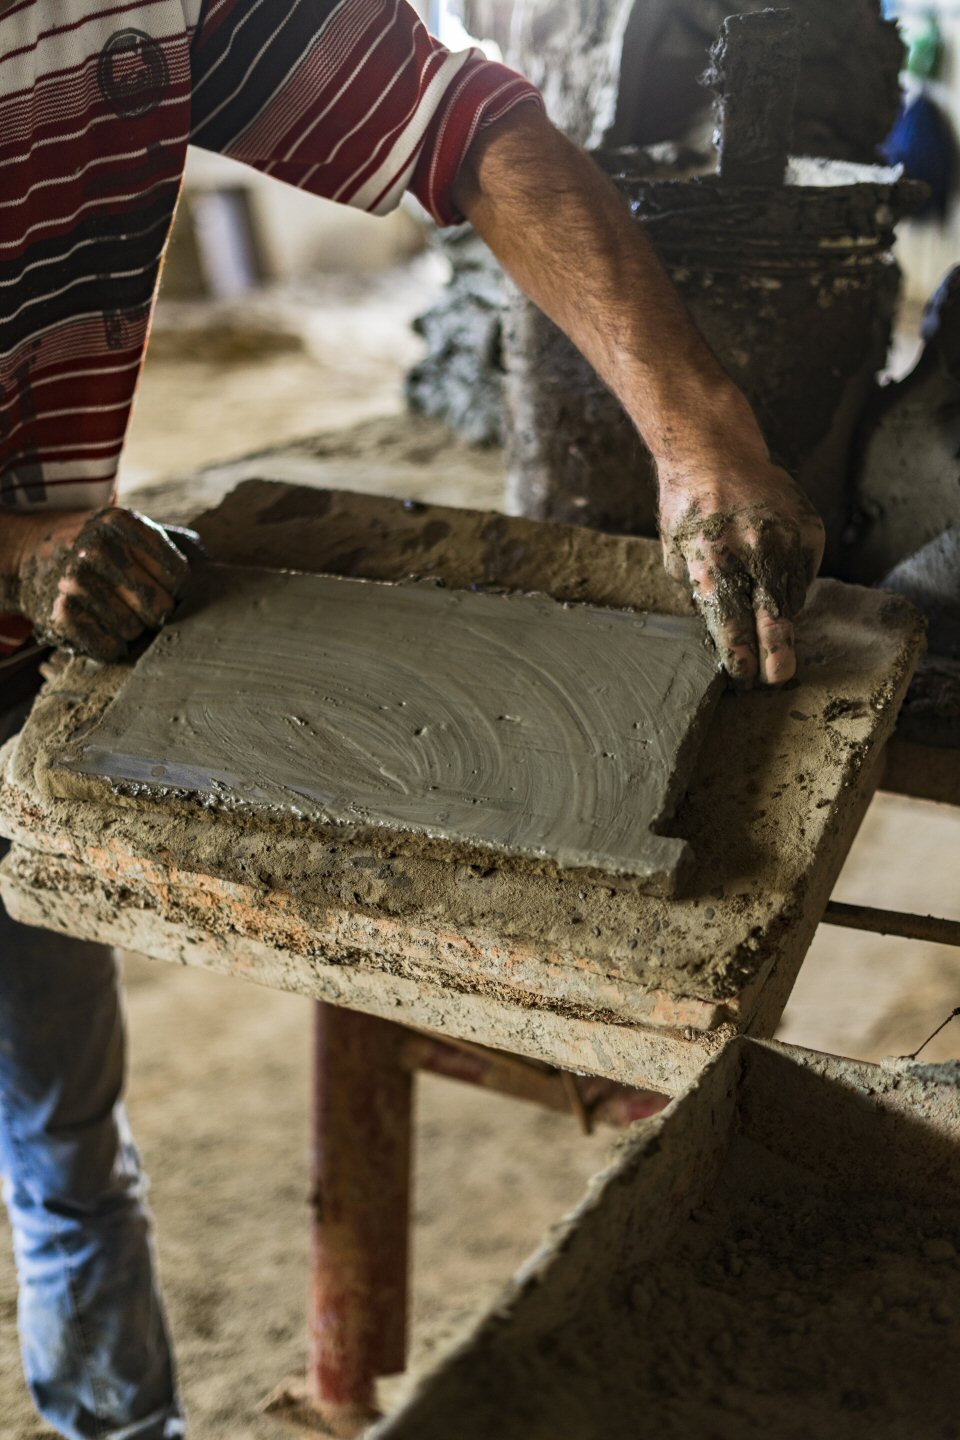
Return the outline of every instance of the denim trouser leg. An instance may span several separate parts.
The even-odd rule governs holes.
[[[14,923],[0,906],[0,1169],[5,1179],[4,1196],[12,1223],[20,1290],[20,1330],[25,1373],[38,1408],[49,1423],[70,1440],[168,1440],[183,1435],[165,1323],[155,1281],[144,1181],[121,1099],[124,1075],[124,1031],[115,961],[109,950]]]

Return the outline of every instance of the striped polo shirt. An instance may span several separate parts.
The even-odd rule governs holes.
[[[430,35],[405,0],[14,0],[0,16],[0,507],[19,509],[96,507],[109,503],[145,348],[160,266],[180,190],[188,142],[239,159],[268,174],[317,194],[380,215],[392,210],[409,188],[441,226],[459,220],[449,194],[466,151],[477,131],[521,103],[540,102],[536,91],[517,74],[471,50],[452,54]]]
[[[97,508],[110,502],[149,330],[160,266],[179,195],[188,143],[222,153],[321,196],[377,214],[387,214],[409,188],[441,226],[459,220],[449,195],[465,153],[478,131],[521,103],[541,103],[533,86],[475,50],[452,54],[427,32],[406,0],[34,0],[0,0],[0,510]],[[26,621],[0,615],[0,656],[17,648],[30,633]]]

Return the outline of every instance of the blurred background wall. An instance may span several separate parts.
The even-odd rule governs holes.
[[[886,8],[889,17],[898,19],[906,41],[928,29],[931,19],[935,21],[942,40],[942,52],[935,74],[922,84],[947,119],[955,136],[960,133],[960,0],[893,0]],[[921,302],[931,294],[948,269],[960,260],[960,198],[955,191],[943,220],[932,218],[902,222],[897,253],[904,271],[908,301]]]

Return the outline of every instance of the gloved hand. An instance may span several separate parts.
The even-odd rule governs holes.
[[[159,525],[133,511],[112,507],[96,512],[55,512],[42,516],[30,516],[32,542],[21,546],[12,592],[17,610],[33,622],[38,639],[105,662],[123,658],[128,644],[147,630],[157,629],[170,617],[190,575],[190,563]]]

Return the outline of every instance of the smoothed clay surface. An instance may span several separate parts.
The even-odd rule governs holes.
[[[468,844],[523,860],[626,876],[670,890],[690,854],[687,842],[650,833],[671,813],[721,685],[717,659],[698,620],[563,604],[543,595],[474,593],[426,584],[387,585],[329,576],[218,566],[207,572],[208,597],[155,640],[68,768],[115,784],[199,796],[212,807],[264,806],[355,833],[386,828],[399,837]]]

